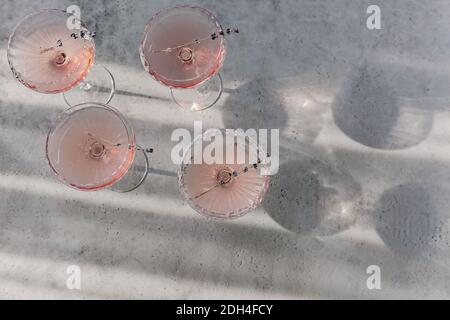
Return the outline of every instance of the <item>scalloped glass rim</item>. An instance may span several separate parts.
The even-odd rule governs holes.
[[[269,189],[271,180],[270,176],[264,176],[264,180],[261,191],[254,205],[245,208],[230,216],[225,216],[225,215],[210,211],[196,204],[188,193],[185,187],[184,180],[184,169],[190,164],[185,164],[185,160],[184,159],[180,167],[178,171],[178,181],[179,187],[184,199],[186,200],[190,207],[203,216],[208,218],[222,221],[225,220],[234,220],[242,217],[259,207],[264,200]],[[247,136],[248,141],[250,145],[256,146],[257,150],[263,152],[263,150],[252,138]],[[190,151],[198,139],[203,139],[204,134],[194,139],[188,150]],[[224,129],[218,129],[225,135],[230,134]],[[239,135],[234,132],[234,137],[243,138]],[[184,156],[185,159],[189,153],[188,151]]]

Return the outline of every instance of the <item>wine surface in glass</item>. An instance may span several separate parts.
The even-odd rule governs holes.
[[[238,217],[243,215],[258,206],[261,202],[267,187],[267,177],[261,176],[259,170],[251,169],[246,173],[235,178],[231,177],[233,172],[242,172],[245,166],[241,165],[220,165],[194,164],[186,167],[184,174],[184,189],[187,196],[196,210],[205,215],[225,219]],[[219,184],[221,180],[223,184]]]
[[[69,29],[67,25],[69,19],[77,19],[66,12],[59,10],[44,10],[35,13],[23,19],[18,25],[10,38],[8,48],[8,58],[10,66],[17,80],[29,88],[42,93],[55,93],[64,92],[70,89],[83,79],[89,71],[93,63],[95,54],[95,45],[87,30],[80,24],[80,29]]]
[[[47,145],[47,155],[50,165],[61,180],[72,187],[82,190],[96,190],[108,187],[116,182],[126,174],[134,159],[135,151],[134,136],[121,117],[116,112],[100,107],[89,107],[73,111],[69,114],[65,115],[49,135]]]
[[[152,18],[146,28],[141,47],[141,59],[147,71],[166,86],[177,88],[192,88],[204,82],[216,74],[222,66],[225,56],[225,40],[222,36],[212,39],[211,34],[219,34],[221,27],[216,18],[208,11],[199,7],[179,6],[161,12]]]
[[[182,193],[192,207],[197,211],[205,216],[223,219],[228,219],[237,218],[242,216],[259,206],[263,200],[269,187],[270,180],[269,176],[262,175],[261,164],[251,163],[249,152],[258,152],[258,148],[255,143],[248,143],[248,139],[246,143],[238,143],[234,145],[234,159],[231,161],[227,161],[227,145],[224,145],[224,149],[222,154],[224,158],[220,163],[208,164],[204,163],[198,164],[187,163],[183,164],[179,174],[179,182]],[[238,154],[244,154],[245,162],[238,159]],[[241,142],[244,139],[237,139]]]

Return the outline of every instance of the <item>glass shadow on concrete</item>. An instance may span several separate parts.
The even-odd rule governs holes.
[[[252,128],[257,129],[261,128],[268,129],[281,129],[285,127],[287,123],[287,115],[283,107],[282,101],[273,87],[271,82],[261,79],[255,79],[234,90],[230,95],[221,108],[223,121],[226,128],[242,129],[246,130]]]
[[[399,185],[384,192],[377,202],[373,216],[377,232],[385,243],[387,245],[397,253],[411,257],[425,254],[429,256],[444,243],[448,241],[449,237],[447,220],[449,204],[443,195],[448,194],[448,189],[447,191],[440,187],[419,183],[409,183]]]
[[[233,90],[227,90],[230,92],[229,97],[225,100],[224,105],[220,107],[223,123],[226,128],[240,129],[280,129],[280,138],[287,143],[291,143],[294,146],[300,143],[312,143],[317,137],[321,131],[323,126],[323,113],[325,109],[324,104],[316,101],[309,93],[302,89],[298,79],[294,77],[292,78],[274,79],[255,79]]]
[[[310,159],[305,159],[300,161],[289,161],[281,165],[278,175],[272,178],[270,189],[263,205],[268,214],[280,225],[286,229],[301,235],[310,234],[321,236],[334,234],[344,231],[354,224],[361,213],[361,189],[348,172],[340,172],[336,169],[318,160]]]
[[[421,86],[418,82],[413,83],[411,88],[406,87],[412,84],[403,82],[397,77],[397,73],[405,72],[403,77],[417,77],[417,74],[406,68],[395,68],[389,65],[383,66],[379,64],[370,65],[367,63],[355,70],[344,84],[335,98],[332,109],[336,125],[350,138],[366,146],[378,149],[391,150],[408,148],[416,145],[426,139],[430,132],[433,124],[433,111],[428,109],[426,105],[418,105],[421,101],[421,97],[417,96],[412,99],[407,99],[416,86]]]

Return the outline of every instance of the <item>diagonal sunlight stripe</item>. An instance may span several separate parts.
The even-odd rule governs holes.
[[[116,77],[116,86],[117,92],[110,104],[124,113],[127,118],[148,121],[152,121],[162,123],[170,123],[177,127],[183,127],[190,128],[194,120],[198,120],[198,113],[183,110],[172,101],[169,88],[163,86],[158,83],[142,70],[130,68],[119,64],[112,63],[104,64]],[[6,49],[0,49],[0,90],[0,96],[6,97],[9,105],[13,104],[28,105],[31,100],[35,102],[33,107],[44,108],[61,112],[68,108],[63,99],[62,94],[53,94],[47,95],[35,92],[25,87],[16,80],[13,75],[6,60]],[[213,127],[222,126],[221,120],[221,109],[219,106],[227,100],[229,93],[224,92],[216,108],[212,108],[207,111],[209,117],[203,117],[203,121],[205,126]],[[147,98],[144,96],[155,97],[156,99]],[[174,118],[174,112],[180,116]],[[101,60],[95,62],[102,65]],[[164,110],[164,112],[154,112],[158,110]]]
[[[282,299],[293,299],[298,295],[277,291],[267,291],[256,289],[243,289],[239,286],[232,286],[221,284],[206,283],[179,277],[169,277],[136,270],[131,272],[120,267],[109,267],[86,263],[79,264],[81,271],[81,291],[71,291],[66,288],[67,276],[66,271],[68,266],[79,263],[75,261],[66,261],[59,259],[38,258],[0,252],[0,298],[10,298],[46,299],[50,298],[61,299],[128,299],[132,298],[159,299],[187,298],[220,299],[246,298],[251,297],[259,299],[277,298]]]
[[[181,194],[179,199],[175,198],[164,197],[159,195],[139,195],[131,193],[127,194],[118,193],[108,190],[104,190],[93,192],[85,192],[73,190],[57,181],[53,182],[41,178],[26,176],[0,174],[0,189],[17,191],[42,196],[42,195],[85,202],[94,205],[108,204],[110,206],[127,209],[177,217],[192,218],[197,220],[210,221],[197,213],[181,200]],[[279,229],[285,231],[265,215],[255,211],[240,219],[229,222],[253,227],[264,228],[270,230]],[[222,224],[227,222],[218,221]]]
[[[53,182],[40,178],[27,176],[9,175],[0,174],[0,188],[10,190],[25,192],[30,194],[50,196],[81,201],[95,205],[106,203],[113,206],[124,207],[131,209],[147,211],[151,208],[157,208],[160,213],[168,214],[172,215],[184,208],[181,202],[176,199],[166,199],[155,195],[142,197],[129,194],[120,194],[107,190],[95,192],[84,192],[73,190],[57,181]]]

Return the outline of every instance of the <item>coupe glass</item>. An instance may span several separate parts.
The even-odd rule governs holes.
[[[61,115],[53,129],[49,132],[46,145],[46,155],[50,166],[62,182],[73,188],[84,191],[94,191],[109,187],[118,192],[129,192],[141,185],[147,176],[148,172],[148,158],[145,151],[136,144],[134,131],[128,122],[120,112],[110,106],[100,104],[88,103],[70,108]]]
[[[47,94],[64,93],[65,100],[70,106],[90,101],[101,101],[107,103],[111,100],[114,93],[114,80],[110,72],[103,67],[97,67],[92,69],[95,56],[94,34],[88,31],[84,24],[74,15],[65,11],[56,9],[48,9],[35,12],[21,20],[9,38],[7,54],[10,67],[17,80],[27,87],[38,92]]]
[[[185,154],[184,160],[178,173],[180,189],[184,197],[192,208],[201,214],[209,217],[221,219],[231,219],[243,216],[256,208],[262,203],[270,184],[270,176],[263,174],[269,172],[269,165],[261,161],[259,155],[262,151],[253,140],[241,135],[227,131],[220,131],[231,143],[223,143],[224,148],[222,153],[223,161],[218,161],[211,164],[204,162],[198,164],[194,163],[195,158],[194,154],[198,139],[211,140],[202,136],[196,139],[191,146],[190,151]],[[256,161],[252,161],[250,153],[256,154]],[[226,157],[229,150],[233,150],[233,156]],[[202,152],[209,148],[203,143]]]
[[[198,111],[206,109],[212,106],[220,99],[223,89],[222,79],[218,73],[224,63],[226,52],[224,33],[216,17],[210,12],[203,8],[187,5],[182,5],[161,11],[150,19],[146,27],[140,48],[141,59],[145,69],[158,81],[164,85],[170,87],[173,100],[182,107],[194,111]]]

